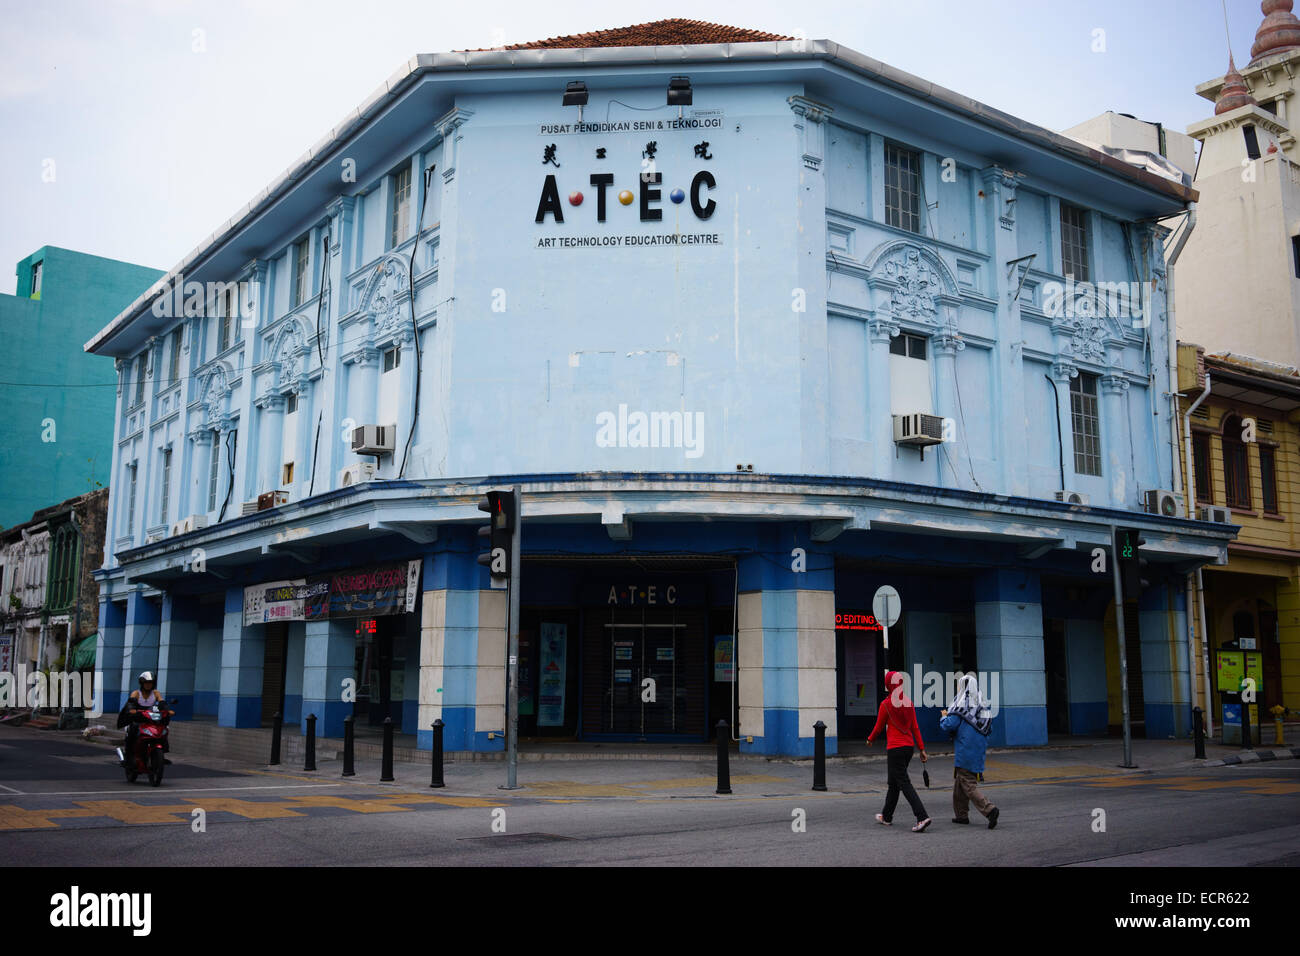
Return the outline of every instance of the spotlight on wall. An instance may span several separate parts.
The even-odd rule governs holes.
[[[563,96],[562,106],[579,106],[578,123],[582,123],[582,108],[588,103],[589,93],[584,81],[569,81]]]
[[[675,105],[679,107],[679,119],[682,114],[682,108],[686,105],[692,105],[692,90],[689,78],[685,76],[672,76],[668,85],[666,103],[670,106]]]

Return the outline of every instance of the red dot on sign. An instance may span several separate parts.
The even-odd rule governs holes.
[[[568,197],[571,205],[578,206],[582,204],[584,197],[582,192],[578,191],[573,191]]]

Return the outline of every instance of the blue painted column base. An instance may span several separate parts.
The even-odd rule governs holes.
[[[1070,710],[1070,717],[1071,735],[1077,736],[1086,735],[1106,735],[1108,726],[1108,703],[1104,700],[1092,702],[1071,702],[1069,706]]]
[[[218,705],[218,725],[237,728],[260,727],[262,723],[262,700],[260,696],[250,697],[235,697],[221,696]]]
[[[301,703],[301,732],[305,737],[307,726],[307,716],[314,714],[317,718],[315,730],[317,738],[326,737],[342,738],[344,734],[344,719],[353,713],[354,703],[339,700],[325,701],[304,699]]]
[[[989,745],[1006,747],[1025,746],[1041,746],[1048,742],[1046,707],[1029,706],[1001,707],[992,721],[992,727],[989,737]]]

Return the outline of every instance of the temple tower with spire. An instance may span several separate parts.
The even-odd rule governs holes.
[[[1178,262],[1175,298],[1179,340],[1201,343],[1209,352],[1226,351],[1262,356],[1289,366],[1300,366],[1300,162],[1294,130],[1300,122],[1300,105],[1294,102],[1300,65],[1300,21],[1292,11],[1293,0],[1266,0],[1260,5],[1264,16],[1252,46],[1250,62],[1240,71],[1230,50],[1226,74],[1197,86],[1196,93],[1215,104],[1213,116],[1191,125],[1186,132],[1202,144],[1193,186],[1200,192],[1197,224]]]

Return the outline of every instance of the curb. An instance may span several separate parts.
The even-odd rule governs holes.
[[[1258,750],[1244,751],[1239,755],[1232,755],[1216,760],[1202,762],[1197,760],[1194,765],[1203,766],[1226,766],[1286,759],[1300,759],[1300,747],[1277,750]]]

